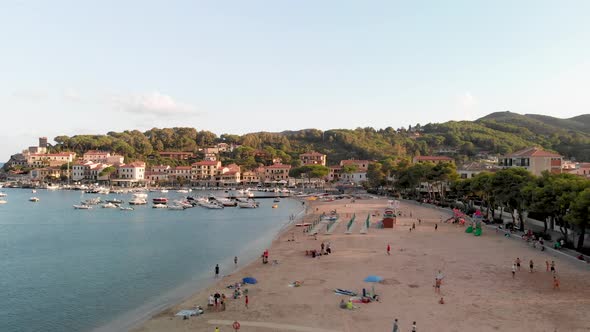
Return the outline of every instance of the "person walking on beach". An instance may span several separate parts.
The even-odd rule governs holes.
[[[248,295],[245,295],[245,307],[248,308],[249,300],[249,299]]]
[[[516,271],[517,270],[516,265],[517,264],[513,264],[512,267],[512,277],[514,280]]]
[[[555,266],[555,262],[553,261],[551,261],[550,267],[550,271],[554,274],[556,273]]]
[[[517,257],[515,263],[516,261],[517,270],[520,271],[520,264],[521,262],[519,257]]]
[[[397,317],[396,319],[394,319],[393,327],[392,332],[399,332],[398,321]]]
[[[238,258],[236,255],[234,258],[234,263],[237,267],[238,260]]]
[[[387,255],[390,255],[391,248],[389,243],[387,246]]]
[[[415,332],[417,331],[416,326],[416,322],[414,321],[412,325],[412,330],[410,331]]]
[[[531,259],[529,263],[530,273],[532,273],[534,268],[533,260]]]
[[[219,327],[216,327],[215,330],[215,332],[220,332],[220,331]]]
[[[413,229],[417,228],[415,226],[415,222],[413,222],[412,225],[412,229]]]
[[[559,280],[554,274],[553,279],[553,288],[554,290],[559,289],[560,283],[559,284]]]
[[[217,278],[219,275],[219,269],[220,269],[218,264],[216,264],[215,269],[215,277]]]
[[[438,229],[438,225],[439,224],[435,223],[435,231]]]
[[[323,256],[324,252],[325,245],[323,241],[321,244],[321,252],[320,252]]]

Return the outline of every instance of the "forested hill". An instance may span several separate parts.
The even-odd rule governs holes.
[[[560,119],[539,115],[524,115],[508,112],[497,112],[474,121],[453,121],[400,128],[389,127],[382,129],[369,128],[320,130],[310,129],[272,133],[263,132],[240,135],[223,134],[219,136],[207,131],[199,131],[194,128],[155,128],[145,132],[136,131],[110,132],[106,135],[94,135],[58,136],[53,151],[73,150],[79,154],[91,149],[108,150],[125,155],[128,160],[142,159],[152,163],[167,162],[158,157],[157,151],[185,151],[198,152],[200,148],[211,146],[219,142],[234,143],[243,147],[221,156],[224,162],[236,162],[249,167],[255,167],[258,163],[270,163],[273,157],[279,157],[286,163],[295,163],[300,153],[313,150],[327,154],[329,164],[335,164],[340,160],[349,158],[379,160],[390,157],[399,158],[409,158],[417,155],[450,154],[459,159],[470,159],[480,152],[495,154],[503,154],[532,145],[537,145],[560,153],[567,157],[574,157],[578,160],[590,160],[590,114],[568,119]]]

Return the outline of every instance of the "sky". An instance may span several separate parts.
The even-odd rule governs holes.
[[[590,55],[590,1],[583,0],[407,1],[250,0],[156,1],[145,0],[59,1],[0,0],[0,161],[38,141],[36,137],[81,134],[105,134],[110,131],[186,126],[221,134],[318,128],[395,127],[453,120],[473,120],[495,111],[542,114],[566,118],[590,112]]]

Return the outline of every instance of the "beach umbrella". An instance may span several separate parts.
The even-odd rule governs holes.
[[[243,283],[248,284],[256,284],[257,282],[258,281],[254,278],[250,277],[246,277],[244,278],[243,279]]]
[[[383,278],[379,276],[374,275],[370,275],[363,280],[366,282],[379,282],[383,280]]]

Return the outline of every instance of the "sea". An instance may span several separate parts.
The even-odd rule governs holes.
[[[75,210],[72,205],[93,197],[122,199],[125,203],[131,199],[131,194],[96,195],[75,191],[60,190],[54,191],[4,188],[6,204],[0,204],[0,331],[7,332],[46,331],[124,331],[141,321],[173,304],[177,303],[214,282],[214,264],[220,264],[222,276],[232,274],[240,267],[257,258],[283,228],[303,213],[301,203],[293,199],[282,199],[277,208],[272,208],[273,199],[259,199],[260,207],[256,209],[241,209],[236,207],[214,210],[197,207],[180,211],[151,208],[151,204],[135,207],[135,211],[124,211],[96,206],[90,210]],[[171,191],[167,193],[150,193],[149,199],[166,195],[170,200],[188,195]],[[38,203],[28,201],[31,196],[39,197]],[[233,257],[238,255],[238,267],[234,266]],[[193,191],[192,195],[209,193]]]

